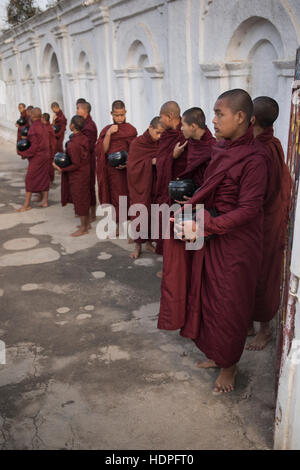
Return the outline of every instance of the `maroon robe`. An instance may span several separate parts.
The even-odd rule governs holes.
[[[82,132],[88,139],[89,143],[90,163],[90,173],[91,171],[90,180],[90,188],[91,202],[90,200],[91,207],[96,207],[96,193],[95,189],[96,179],[96,167],[95,146],[97,141],[97,137],[98,133],[96,125],[89,114],[85,120],[85,125]]]
[[[67,152],[72,162],[72,165],[62,169],[61,201],[63,207],[68,203],[73,203],[75,212],[79,216],[89,216],[90,200],[90,168],[89,141],[80,131],[79,133],[74,134],[68,145]]]
[[[183,242],[172,237],[164,241],[163,275],[161,287],[161,313],[158,324],[159,328],[170,330],[183,329],[184,336],[191,338],[196,338],[199,330],[199,307],[200,295],[198,282],[191,282],[198,279],[201,272],[203,259],[203,250],[187,251]],[[187,173],[189,177],[194,179],[199,186],[203,185],[205,171],[210,161],[213,147],[216,141],[208,129],[200,140],[189,139],[187,150],[187,166],[185,171],[180,177],[184,177]]]
[[[156,204],[170,204],[170,198],[168,190],[169,182],[172,180],[177,178],[185,170],[187,162],[187,155],[186,148],[177,160],[173,158],[174,149],[177,143],[183,144],[186,140],[181,130],[182,125],[181,120],[176,129],[168,129],[164,131],[160,138],[156,165],[157,176],[156,189]],[[164,241],[162,238],[162,229],[161,225],[162,221],[160,217],[159,239],[157,241],[157,245],[156,250],[157,254],[163,254],[163,247]]]
[[[53,161],[56,151],[56,138],[54,130],[50,122],[45,123],[44,125],[48,133],[49,143],[50,152],[49,157],[49,171],[50,181],[53,182],[55,177],[55,170],[53,166]]]
[[[128,190],[126,169],[121,170],[111,167],[108,161],[108,156],[109,154],[123,150],[128,152],[132,141],[137,137],[137,130],[130,124],[126,122],[118,125],[118,132],[111,135],[110,146],[107,153],[104,153],[103,143],[107,132],[111,125],[106,126],[101,132],[96,145],[97,169],[97,173],[99,197],[100,204],[109,204],[113,205],[116,211],[116,222],[119,223],[119,196],[129,196]]]
[[[59,110],[54,119],[54,125],[56,125],[59,127],[59,131],[55,134],[57,142],[56,145],[56,152],[63,152],[63,144],[64,138],[67,122],[67,120],[64,115],[62,111],[63,110]]]
[[[204,203],[207,210],[213,208],[220,214],[214,218],[210,216],[209,212],[205,210],[204,229],[206,234],[217,235],[204,243],[202,268],[193,282],[199,283],[198,332],[192,331],[196,345],[204,352],[209,359],[214,360],[219,367],[226,368],[238,362],[242,354],[247,336],[249,323],[252,321],[256,287],[262,260],[263,228],[263,204],[267,181],[267,172],[264,149],[254,141],[252,125],[246,134],[233,142],[223,140],[213,148],[212,159],[206,171],[204,184],[191,200],[191,204]],[[170,320],[162,305],[159,321],[159,327],[164,328],[165,319]],[[183,328],[185,325],[185,318],[181,318]],[[188,311],[196,306],[188,307]],[[183,264],[182,269],[186,269]]]
[[[50,152],[48,134],[40,119],[34,121],[31,126],[27,137],[31,144],[29,149],[25,151],[19,152],[23,159],[27,158],[29,162],[25,180],[26,192],[30,192],[32,193],[48,191],[50,182],[49,169],[49,158]]]
[[[284,250],[286,241],[291,192],[291,177],[287,166],[284,159],[284,153],[280,141],[274,137],[273,126],[265,129],[263,133],[257,136],[257,140],[266,148],[266,160],[268,172],[268,183],[264,206],[264,231],[263,260],[262,267],[256,292],[256,300],[254,310],[254,320],[264,322],[271,321],[278,311],[280,303],[280,292]]]
[[[141,238],[135,240],[134,242],[143,243],[152,238],[148,235],[151,231],[151,205],[154,201],[154,195],[156,176],[155,165],[152,164],[152,159],[156,158],[158,149],[159,141],[154,141],[151,137],[148,129],[144,134],[135,139],[131,144],[127,164],[127,177],[130,201],[130,205],[137,204],[142,204],[147,208],[148,214],[148,234],[144,234]]]

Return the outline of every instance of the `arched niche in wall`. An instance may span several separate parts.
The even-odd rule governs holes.
[[[161,104],[162,94],[163,67],[155,40],[152,33],[145,24],[139,23],[132,27],[132,25],[120,26],[118,33],[116,47],[116,53],[117,63],[115,67],[115,72],[117,79],[117,94],[114,98],[125,100],[128,111],[129,118],[137,128],[139,132],[145,131],[150,121],[158,112]]]
[[[77,72],[78,80],[78,96],[85,98],[89,103],[90,101],[93,107],[94,103],[93,81],[95,78],[95,74],[91,66],[91,61],[89,55],[85,51],[81,51],[78,58],[78,74]]]
[[[28,105],[35,105],[34,94],[34,84],[35,84],[31,67],[28,63],[24,70],[24,76],[22,80],[23,84],[24,96]]]
[[[44,49],[42,60],[42,75],[43,76],[39,77],[41,81],[45,104],[48,108],[53,101],[58,102],[63,109],[64,105],[63,94],[62,88],[60,69],[57,54],[54,49],[52,45],[48,43]]]

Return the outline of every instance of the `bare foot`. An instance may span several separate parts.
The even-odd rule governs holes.
[[[199,368],[209,369],[210,368],[218,368],[217,364],[213,361],[212,360],[208,360],[206,361],[201,361],[197,362],[196,366]]]
[[[128,239],[128,244],[134,244],[135,242],[133,239],[129,238]]]
[[[270,330],[265,332],[261,331],[255,336],[253,340],[248,343],[245,348],[246,350],[257,351],[263,350],[272,339],[272,334]]]
[[[89,230],[93,229],[92,228],[91,224],[89,224],[87,228]],[[76,227],[79,229],[82,227],[79,225]]]
[[[146,245],[146,250],[150,252],[155,254],[156,253],[156,249],[152,244],[151,242],[147,242]]]
[[[41,203],[36,205],[38,206],[36,207],[47,208],[48,207],[48,203]]]
[[[89,234],[88,233],[88,231],[87,230],[79,229],[79,230],[75,232],[70,235],[72,237],[79,237],[85,235]]]
[[[33,208],[30,206],[26,206],[28,207],[23,206],[22,207],[16,210],[16,212],[20,213],[23,212],[31,210]]]
[[[139,244],[138,244],[135,249],[130,255],[130,258],[134,259],[138,259],[141,253],[142,249],[141,245]]]
[[[163,273],[164,272],[160,271],[155,275],[159,278],[162,279],[163,275]]]
[[[220,373],[217,380],[216,379],[215,387],[213,391],[214,396],[215,395],[219,395],[224,393],[228,393],[233,391],[235,387],[235,378],[237,373],[236,366],[237,365],[233,365],[232,367],[226,368],[221,369]]]

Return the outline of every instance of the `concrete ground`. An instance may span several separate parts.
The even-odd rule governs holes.
[[[199,371],[194,364],[203,357],[191,341],[182,339],[177,332],[163,332],[156,329],[160,292],[160,280],[154,275],[161,267],[161,259],[147,252],[136,262],[130,261],[127,242],[99,241],[95,234],[95,227],[89,236],[73,240],[69,235],[76,223],[72,206],[62,208],[59,202],[59,185],[50,194],[50,207],[18,214],[13,211],[23,202],[26,163],[17,158],[12,144],[0,142],[0,306],[0,339],[6,344],[6,365],[0,365],[0,446],[4,449],[145,449],[153,450],[240,449],[271,449],[273,444],[274,390],[274,343],[261,353],[245,352],[240,363],[236,392],[216,398],[211,392],[218,371]]]

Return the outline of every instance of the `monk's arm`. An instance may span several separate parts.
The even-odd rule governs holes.
[[[255,218],[259,213],[263,206],[264,198],[267,182],[267,171],[266,164],[263,158],[258,159],[254,158],[245,168],[240,181],[240,190],[238,204],[237,208],[227,213],[217,217],[211,217],[208,211],[205,211],[204,226],[206,232],[220,235],[225,234],[235,229],[251,222],[255,223]]]
[[[38,138],[39,137],[35,134],[31,134],[29,138],[30,142],[31,145],[30,145],[29,149],[28,149],[24,151],[19,151],[20,155],[25,159],[25,158],[29,159],[33,157],[37,151],[39,143]]]
[[[72,172],[78,170],[80,167],[80,152],[81,154],[80,148],[79,146],[75,146],[70,143],[68,149],[68,153],[72,162],[73,163],[69,166],[65,168],[62,168],[62,172]]]
[[[103,141],[103,145],[104,153],[107,153],[110,146],[111,134],[109,130],[108,130],[105,136]]]

